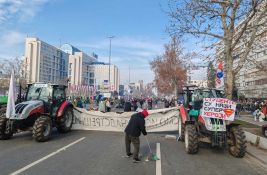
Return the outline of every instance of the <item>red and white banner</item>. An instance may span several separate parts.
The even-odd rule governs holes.
[[[203,117],[216,118],[220,119],[233,121],[235,116],[236,104],[236,103],[230,100],[223,98],[204,98],[203,101],[203,107],[201,110],[201,116]]]

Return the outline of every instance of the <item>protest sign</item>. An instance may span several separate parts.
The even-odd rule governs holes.
[[[203,107],[201,110],[201,116],[203,117],[216,118],[220,119],[233,121],[234,119],[236,107],[236,103],[230,100],[223,98],[204,98],[203,101]]]
[[[73,129],[84,130],[91,130],[108,131],[112,131],[123,132],[129,121],[131,117],[135,112],[125,112],[120,114],[113,112],[104,113],[97,111],[86,111],[85,109],[77,108],[74,112],[75,117],[73,125]],[[166,108],[168,109],[153,110],[149,110],[149,115],[146,119],[146,128],[148,132],[172,131],[178,130],[178,116],[179,112],[177,108]]]

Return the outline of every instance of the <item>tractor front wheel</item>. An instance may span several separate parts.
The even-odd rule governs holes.
[[[50,137],[52,130],[52,122],[50,118],[51,117],[45,116],[40,116],[35,122],[33,128],[33,138],[38,142],[42,142],[47,141]]]
[[[59,119],[57,128],[60,133],[65,133],[70,131],[72,127],[74,116],[72,108],[67,108],[62,117]]]
[[[0,117],[0,140],[6,140],[10,139],[13,135],[13,133],[11,129],[11,127],[7,127],[8,123],[9,123],[7,118]]]
[[[191,124],[187,124],[185,127],[185,148],[186,152],[190,154],[194,154],[198,152],[198,134],[195,126]]]
[[[6,112],[6,108],[5,107],[1,108],[0,106],[0,117],[5,117]]]
[[[234,156],[234,157],[241,158],[245,156],[246,148],[246,139],[245,134],[242,128],[243,127],[238,126],[234,126],[230,128],[228,136],[228,142],[229,150],[230,154]]]
[[[185,139],[185,125],[182,121],[182,119],[180,115],[178,118],[178,129],[179,139],[180,141],[184,141]]]

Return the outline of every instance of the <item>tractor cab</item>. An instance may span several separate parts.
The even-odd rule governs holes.
[[[34,84],[30,84],[29,83],[25,101],[30,101],[39,100],[43,102],[44,104],[44,113],[47,113],[51,115],[55,115],[58,108],[65,100],[66,98],[66,94],[65,90],[67,87],[68,86],[60,85],[56,85],[40,83],[36,83]]]
[[[193,107],[195,103],[199,103],[199,102],[203,101],[203,98],[223,98],[223,94],[222,91],[214,88],[200,88],[195,85],[187,85],[183,87],[183,89],[182,93],[179,94],[182,95],[184,100],[184,106],[188,108],[192,108]]]

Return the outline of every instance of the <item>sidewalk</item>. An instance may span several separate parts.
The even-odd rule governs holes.
[[[252,115],[246,114],[244,115],[240,115],[240,117],[236,117],[237,120],[241,120],[247,122],[261,127],[262,125],[267,124],[267,121],[260,122],[257,120],[258,121],[254,121],[254,116]]]
[[[267,151],[263,150],[251,145],[248,142],[247,147],[247,151],[248,155],[249,155],[255,158],[261,162],[262,163],[266,165],[267,165]]]

